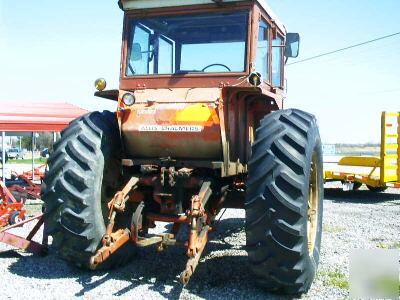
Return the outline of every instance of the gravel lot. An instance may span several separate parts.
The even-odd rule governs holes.
[[[109,272],[89,272],[78,270],[56,257],[52,252],[46,257],[38,257],[19,251],[10,250],[10,247],[0,244],[0,281],[2,285],[1,299],[27,298],[34,299],[42,298],[59,299],[81,298],[90,299],[100,298],[149,299],[169,298],[176,299],[284,299],[265,292],[254,286],[248,271],[246,252],[244,248],[245,241],[244,224],[244,210],[228,210],[223,216],[206,249],[202,261],[188,286],[183,288],[178,281],[178,277],[185,265],[185,257],[181,248],[171,248],[161,254],[157,254],[154,248],[148,248],[139,252],[137,259],[123,268]],[[332,188],[326,189],[324,205],[324,219],[321,261],[317,278],[308,294],[303,296],[304,299],[329,299],[348,298],[348,259],[350,250],[356,248],[399,248],[400,216],[400,190],[389,189],[384,194],[375,194],[363,189],[359,191],[347,192]],[[18,233],[26,234],[31,226],[17,229]]]

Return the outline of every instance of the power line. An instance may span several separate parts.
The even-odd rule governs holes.
[[[400,32],[397,32],[392,34],[380,37],[370,40],[360,43],[343,48],[342,48],[332,51],[314,56],[304,59],[287,64],[288,65],[292,65],[308,61],[325,56],[340,52],[357,47],[365,45],[371,43],[381,40],[385,39],[398,35],[400,35]]]

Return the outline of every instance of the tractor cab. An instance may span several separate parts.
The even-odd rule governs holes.
[[[283,107],[284,93],[284,66],[286,58],[298,56],[299,35],[290,33],[288,40],[285,28],[264,1],[176,1],[172,0],[154,1],[123,0],[118,3],[124,11],[124,23],[120,83],[119,90],[97,92],[97,96],[110,97],[118,101],[121,130],[126,146],[126,158],[148,163],[170,157],[185,165],[187,161],[205,160],[218,162],[214,166],[225,165],[224,171],[228,171],[230,161],[239,162],[243,171],[250,154],[249,145],[240,145],[242,140],[252,141],[253,129],[257,127],[260,119],[268,113]],[[232,115],[245,114],[244,109],[253,111],[249,120],[241,120],[249,133],[232,131],[236,122]],[[251,108],[240,108],[237,102],[246,103],[240,100],[252,98]],[[233,137],[226,137],[227,143],[223,142],[223,135],[230,131]],[[232,153],[227,154],[229,140],[235,144],[230,147]],[[223,101],[227,102],[230,112],[223,108]],[[220,126],[222,119],[227,122],[225,126]],[[199,164],[191,163],[193,167]]]
[[[285,27],[280,23],[264,0],[258,1],[176,1],[172,0],[154,1],[121,0],[120,7],[125,11],[120,89],[127,90],[142,88],[165,88],[243,86],[261,85],[265,89],[271,91],[277,89],[282,90],[284,86],[284,57],[297,57],[299,36],[291,34],[287,40]],[[242,80],[253,73],[260,75],[257,80]]]
[[[178,88],[199,88],[246,87],[259,86],[263,91],[280,95],[280,101],[283,97],[285,60],[290,57],[297,57],[299,48],[299,34],[286,33],[285,28],[272,11],[265,1],[203,0],[180,1],[172,0],[157,1],[151,0],[120,0],[119,5],[124,11],[124,24],[120,84],[120,93],[112,93],[114,100],[121,99],[125,92],[143,89]],[[110,98],[110,93],[102,92],[97,95]]]

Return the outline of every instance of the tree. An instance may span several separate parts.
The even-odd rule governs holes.
[[[32,148],[32,138],[29,136],[23,136],[21,140],[21,145],[22,149],[24,149],[31,150]]]
[[[38,138],[37,136],[35,143],[36,145],[36,149],[43,150],[41,149],[48,148],[51,152],[53,148],[53,133],[47,132],[42,132],[44,133],[39,133]]]

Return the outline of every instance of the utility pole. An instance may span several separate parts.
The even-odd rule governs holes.
[[[5,157],[6,153],[5,146],[5,131],[2,131],[2,159],[1,157],[2,161],[2,181],[5,182]]]

